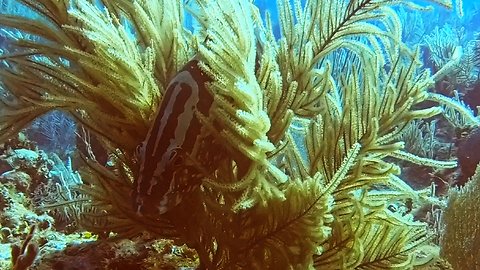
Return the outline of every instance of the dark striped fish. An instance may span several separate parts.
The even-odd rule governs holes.
[[[209,77],[201,71],[198,65],[198,60],[194,59],[187,63],[185,67],[176,75],[168,86],[155,118],[145,140],[137,149],[137,155],[140,165],[139,172],[134,184],[135,188],[133,195],[134,205],[138,214],[152,216],[161,215],[180,203],[186,194],[200,185],[201,175],[195,167],[187,164],[186,160],[192,153],[197,144],[202,140],[202,126],[195,114],[195,110],[207,116],[214,98],[206,88],[206,83],[210,81]]]

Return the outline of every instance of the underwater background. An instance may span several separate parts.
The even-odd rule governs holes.
[[[0,269],[418,269],[480,269],[480,148],[480,10],[480,1],[335,0],[288,1],[246,0],[216,1],[131,0],[0,0]]]

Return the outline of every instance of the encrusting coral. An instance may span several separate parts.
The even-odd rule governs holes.
[[[428,193],[415,191],[397,177],[400,169],[389,157],[437,167],[454,167],[456,162],[432,160],[404,152],[400,137],[411,120],[427,118],[442,112],[440,107],[416,109],[415,105],[431,97],[427,91],[437,77],[421,69],[418,53],[402,44],[400,20],[391,6],[400,3],[414,9],[424,9],[408,1],[360,0],[298,1],[277,0],[282,37],[275,37],[268,12],[264,21],[251,1],[227,1],[197,0],[185,7],[183,1],[153,0],[104,0],[98,5],[86,0],[19,0],[42,16],[43,20],[7,15],[0,15],[0,24],[41,37],[36,41],[25,39],[12,40],[17,49],[0,57],[8,68],[0,70],[2,85],[5,90],[0,111],[0,140],[5,140],[19,131],[37,117],[53,109],[64,110],[98,136],[113,157],[113,168],[107,168],[88,156],[81,172],[84,183],[79,190],[91,199],[78,202],[91,204],[93,210],[80,214],[83,228],[103,235],[113,232],[119,237],[131,237],[147,230],[155,237],[172,239],[196,249],[203,269],[408,269],[419,263],[415,257],[429,240],[425,224],[386,208],[387,204],[410,199],[417,205],[427,198]],[[171,79],[193,57],[199,60],[199,67],[212,81],[207,87],[214,99],[207,115],[195,110],[195,117],[200,120],[203,132],[225,147],[230,156],[219,162],[213,172],[204,175],[200,187],[192,190],[176,207],[157,217],[138,216],[130,202],[130,194],[140,169],[135,157],[135,148],[145,138]],[[184,26],[185,8],[199,21],[194,33]],[[240,160],[249,166],[240,174]],[[452,2],[436,0],[447,7],[452,8]]]

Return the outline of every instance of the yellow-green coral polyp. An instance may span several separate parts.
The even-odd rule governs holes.
[[[398,197],[418,199],[411,188],[395,175],[400,171],[390,157],[412,160],[432,166],[453,166],[454,163],[422,159],[400,151],[403,145],[399,138],[406,125],[414,119],[428,118],[440,112],[437,108],[416,109],[415,105],[427,99],[432,76],[419,65],[418,53],[401,42],[401,26],[392,5],[402,3],[409,5],[411,1],[357,0],[321,0],[299,1],[277,0],[282,35],[278,39],[274,36],[271,22],[262,22],[254,3],[246,0],[219,1],[211,0],[190,1],[187,7],[179,0],[102,0],[100,4],[85,0],[20,0],[45,18],[36,20],[0,15],[0,24],[40,37],[34,40],[18,39],[14,44],[29,53],[11,53],[0,58],[8,66],[0,71],[0,78],[15,102],[2,100],[0,127],[2,141],[48,110],[61,109],[70,113],[89,130],[98,136],[115,161],[112,169],[88,159],[82,173],[86,183],[81,190],[97,210],[82,216],[83,227],[97,233],[115,232],[120,237],[132,237],[146,231],[159,238],[172,238],[197,250],[202,269],[408,269],[413,267],[416,251],[429,239],[425,225],[388,211],[386,203]],[[201,187],[193,191],[175,208],[163,215],[147,218],[136,215],[129,198],[139,166],[134,157],[135,147],[144,139],[171,79],[193,57],[199,59],[201,68],[214,81],[207,86],[214,99],[208,115],[196,112],[203,125],[203,132],[225,147],[230,156],[218,163],[212,174],[205,175]],[[194,31],[183,24],[186,10],[199,22]],[[240,160],[248,160],[245,173],[239,173]],[[343,73],[334,72],[337,63],[347,64]],[[383,192],[374,192],[379,185]]]

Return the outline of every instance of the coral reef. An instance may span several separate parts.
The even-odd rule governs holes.
[[[174,245],[171,240],[152,240],[145,237],[138,237],[131,240],[127,239],[112,241],[105,241],[97,243],[85,243],[67,246],[63,251],[49,254],[42,257],[42,263],[33,267],[32,270],[48,270],[52,269],[61,270],[77,270],[87,269],[91,270],[114,269],[139,269],[154,270],[158,269],[173,270],[179,269],[190,270],[197,269],[198,265],[198,257],[194,250],[181,246]]]
[[[15,140],[11,140],[4,146],[3,153],[0,157],[0,161],[3,165],[3,171],[0,177],[0,220],[2,227],[2,243],[11,241],[13,237],[23,236],[30,226],[35,224],[42,229],[50,227],[54,220],[49,216],[42,213],[35,213],[31,207],[31,195],[40,183],[48,181],[48,174],[50,161],[41,153],[33,150],[22,148],[32,144],[20,136]]]
[[[79,243],[92,240],[76,235],[67,236],[60,232],[55,232],[54,228],[58,229],[57,225],[61,220],[50,213],[40,209],[35,203],[35,196],[44,185],[53,183],[58,180],[52,173],[58,165],[48,158],[46,154],[32,147],[32,142],[28,141],[22,134],[5,143],[1,149],[0,162],[3,168],[0,177],[0,223],[1,227],[0,234],[0,269],[33,269],[42,259],[33,260],[46,254],[53,253],[64,248],[67,243]],[[42,202],[48,198],[36,198]],[[35,233],[33,233],[33,227],[35,227]]]
[[[75,192],[78,196],[64,196],[58,203],[41,207],[64,211],[66,206],[79,210],[72,215],[79,228],[108,239],[97,244],[108,245],[110,239],[122,246],[96,256],[98,261],[114,258],[109,267],[119,262],[131,263],[139,248],[128,248],[137,237],[146,233],[157,239],[171,239],[170,253],[184,244],[195,251],[180,249],[202,269],[406,269],[422,266],[439,255],[429,247],[431,238],[426,223],[412,219],[411,209],[431,200],[429,190],[415,191],[400,178],[400,161],[443,169],[456,167],[456,161],[440,161],[406,152],[401,138],[412,121],[440,115],[441,106],[421,106],[422,102],[450,99],[429,92],[461,59],[461,48],[456,47],[434,75],[421,66],[419,49],[407,47],[402,41],[401,23],[393,6],[399,3],[416,10],[427,9],[408,1],[359,0],[299,1],[277,0],[280,36],[275,36],[269,12],[263,20],[252,1],[227,1],[199,0],[190,2],[161,0],[72,0],[19,0],[40,16],[24,17],[0,14],[0,25],[37,37],[33,39],[20,36],[11,40],[14,49],[0,56],[5,68],[0,70],[0,76],[5,95],[0,97],[0,141],[5,142],[42,114],[61,109],[94,135],[111,158],[104,164],[86,154],[79,169],[82,181],[75,181],[72,168],[62,168],[76,186],[65,185],[60,193]],[[165,245],[142,259],[155,269],[164,263],[155,254],[165,259]],[[186,9],[195,18],[197,25],[193,30],[183,26]],[[173,142],[167,153],[156,153],[162,137],[162,144]],[[431,0],[452,10],[452,0]],[[217,145],[226,154],[220,158],[212,154]],[[131,194],[160,195],[154,201]],[[138,209],[146,205],[152,211],[140,216]],[[172,137],[156,134],[166,126]],[[169,175],[164,178],[165,162],[175,160],[168,168]],[[139,179],[146,166],[152,176]],[[188,134],[195,144],[185,147]],[[203,107],[190,106],[197,99]],[[182,132],[192,126],[194,133]]]

